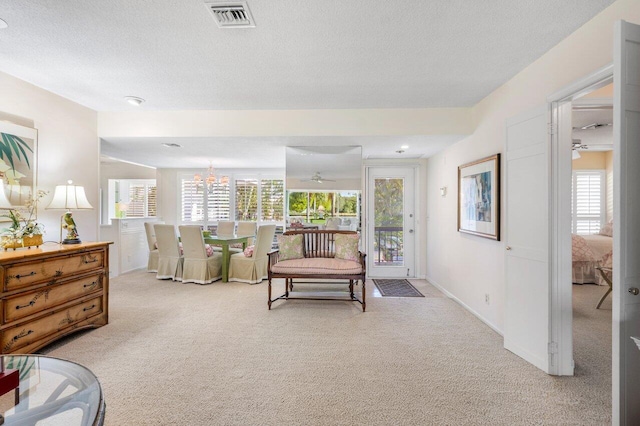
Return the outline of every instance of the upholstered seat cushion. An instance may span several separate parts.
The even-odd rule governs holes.
[[[358,274],[362,272],[361,266],[358,262],[349,260],[330,258],[303,258],[301,259],[295,259],[279,261],[270,268],[273,273],[300,274]]]

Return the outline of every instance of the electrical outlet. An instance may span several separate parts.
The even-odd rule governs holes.
[[[488,306],[490,303],[490,297],[488,293],[486,294],[485,295],[485,302]]]

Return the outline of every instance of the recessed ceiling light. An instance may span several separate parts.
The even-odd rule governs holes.
[[[401,148],[403,150],[405,150],[409,148],[409,146],[407,145],[402,145]]]
[[[132,105],[137,106],[141,105],[145,100],[141,98],[133,96],[125,96],[124,99],[129,103]]]
[[[179,144],[175,143],[163,143],[162,145],[166,147],[175,148],[180,148],[183,147]]]
[[[1,19],[0,20],[0,29],[3,29],[8,27],[8,26],[7,22]]]

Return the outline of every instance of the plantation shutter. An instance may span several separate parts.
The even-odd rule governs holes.
[[[598,233],[604,222],[605,208],[605,190],[604,179],[605,173],[601,170],[574,170],[573,174],[572,197],[572,232],[576,234],[585,235],[594,234]]]
[[[129,184],[129,201],[126,216],[129,217],[145,217],[145,184]]]
[[[147,184],[147,211],[146,216],[153,217],[157,216],[157,188],[155,184]]]
[[[181,184],[181,192],[182,196],[181,209],[181,219],[183,223],[190,222],[199,222],[204,220],[204,199],[201,187],[199,188],[198,183],[189,179],[182,179]]]
[[[284,181],[279,179],[263,179],[261,182],[261,221],[279,221],[283,220],[284,214]]]
[[[208,221],[212,221],[229,220],[230,216],[230,186],[228,182],[224,184],[217,182],[210,185],[210,189],[208,192],[207,207],[208,205]]]
[[[235,220],[248,221],[257,221],[258,215],[258,179],[237,179],[235,183],[236,209],[235,213],[236,215]]]

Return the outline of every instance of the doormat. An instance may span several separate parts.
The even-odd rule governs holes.
[[[391,297],[424,297],[424,295],[417,290],[407,279],[373,279],[374,283],[380,292],[382,296]]]

